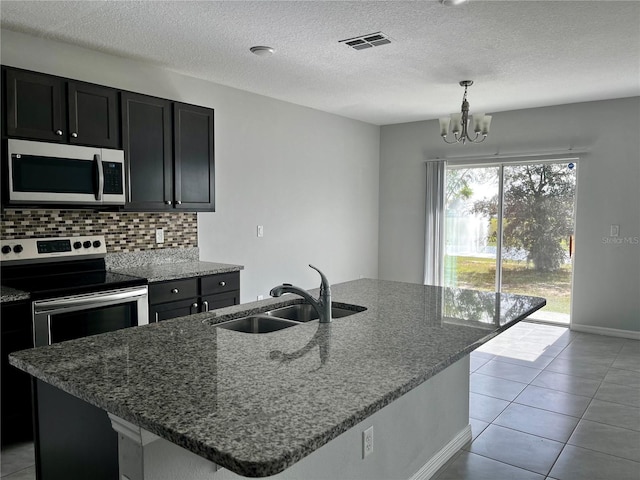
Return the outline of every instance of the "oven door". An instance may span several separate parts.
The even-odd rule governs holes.
[[[107,332],[129,327],[148,324],[148,286],[140,286],[44,300],[32,301],[32,308],[34,343],[36,347],[73,339]]]

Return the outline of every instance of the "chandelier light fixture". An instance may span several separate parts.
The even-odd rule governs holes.
[[[465,144],[467,141],[471,143],[481,143],[488,137],[492,116],[481,113],[475,113],[472,115],[473,121],[473,130],[476,135],[472,137],[469,132],[469,104],[467,100],[467,88],[473,84],[473,80],[463,80],[458,83],[465,89],[462,102],[461,113],[452,114],[450,117],[444,117],[439,119],[440,125],[441,136],[444,141],[449,144],[453,144],[460,143]],[[451,141],[447,139],[450,125],[454,137]]]

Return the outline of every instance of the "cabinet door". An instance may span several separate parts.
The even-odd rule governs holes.
[[[41,74],[10,69],[6,70],[6,119],[7,135],[56,142],[61,142],[66,140],[65,126],[66,122],[63,98],[63,81],[59,78]]]
[[[115,149],[119,147],[117,100],[118,92],[111,88],[75,82],[68,82],[67,86],[68,94],[69,143],[96,146]]]
[[[3,446],[14,443],[33,440],[31,388],[30,376],[9,364],[8,355],[13,352],[33,347],[33,341],[29,303],[25,302],[13,302],[6,304],[2,304],[0,321],[1,325],[0,343],[1,361],[0,377],[1,381],[0,394],[2,435],[0,436]]]
[[[177,209],[205,211],[215,211],[215,201],[213,123],[213,110],[197,106],[174,103],[174,136],[175,200]]]
[[[125,210],[144,211],[172,210],[173,206],[173,180],[171,106],[171,101],[146,96],[123,92],[121,101],[123,146],[128,169],[128,201]]]
[[[238,290],[220,294],[212,295],[208,295],[202,296],[201,301],[200,309],[202,312],[209,311],[229,306],[238,305],[240,302],[240,291]]]
[[[193,299],[175,302],[153,305],[150,306],[150,322],[152,323],[189,315],[198,313],[199,305],[196,298]]]

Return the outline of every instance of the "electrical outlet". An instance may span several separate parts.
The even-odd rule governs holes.
[[[373,452],[373,425],[363,432],[362,438],[363,444],[362,443],[363,451],[363,459]]]
[[[157,244],[161,244],[164,243],[165,239],[164,238],[164,232],[163,228],[157,228],[155,234],[156,238],[156,242]]]
[[[257,228],[257,237],[262,238],[264,235],[264,229],[263,225],[258,225]]]

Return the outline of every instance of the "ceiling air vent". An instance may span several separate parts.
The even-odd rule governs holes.
[[[391,43],[391,39],[382,32],[377,32],[369,34],[338,41],[355,50],[361,50],[383,45]]]

